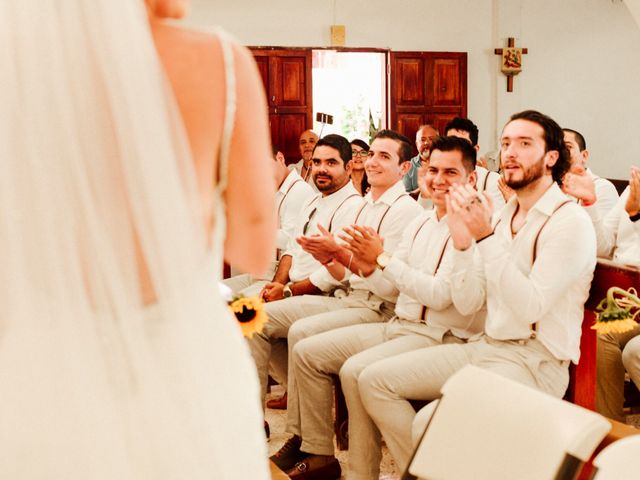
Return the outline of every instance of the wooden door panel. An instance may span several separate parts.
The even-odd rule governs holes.
[[[281,60],[280,91],[281,98],[277,102],[279,106],[306,106],[307,102],[306,91],[305,87],[307,83],[304,57],[286,57]]]
[[[430,115],[427,122],[435,127],[441,135],[445,135],[445,128],[446,124],[450,122],[454,118],[458,116],[463,116],[461,113],[458,112],[454,113],[435,113]]]
[[[390,52],[390,94],[389,99],[390,127],[413,139],[419,124],[430,123],[441,132],[448,121],[457,116],[465,117],[467,113],[467,54],[451,52]]]
[[[420,113],[401,113],[398,114],[396,131],[408,137],[411,141],[412,147],[416,136],[417,129],[424,123],[424,116]]]
[[[297,114],[275,114],[271,116],[272,118],[271,122],[277,124],[277,139],[272,141],[280,148],[283,153],[288,164],[297,162],[300,158],[300,153],[298,145],[298,140],[301,132],[306,129],[306,113],[299,113]]]
[[[310,49],[285,49],[265,47],[256,47],[251,49],[263,82],[265,86],[269,105],[269,119],[272,143],[284,153],[287,162],[297,162],[300,156],[298,146],[299,135],[305,130],[313,127],[312,88],[312,57]]]
[[[424,63],[422,59],[409,58],[405,59],[398,59],[396,67],[397,74],[393,83],[396,95],[396,105],[409,106],[423,105],[425,100],[424,77]]]
[[[462,102],[461,93],[460,70],[460,63],[458,59],[434,59],[433,64],[433,73],[432,77],[433,81],[431,95],[433,107],[444,106],[460,106]]]

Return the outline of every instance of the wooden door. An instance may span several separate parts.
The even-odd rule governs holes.
[[[390,128],[398,131],[413,140],[419,125],[427,123],[433,125],[442,134],[445,125],[456,116],[467,117],[467,54],[454,52],[390,52],[390,93],[389,98]]]
[[[265,87],[269,110],[269,119],[272,143],[283,151],[288,163],[296,163],[299,159],[298,139],[303,130],[313,128],[312,82],[312,57],[310,49],[277,49],[267,48],[251,48]]]

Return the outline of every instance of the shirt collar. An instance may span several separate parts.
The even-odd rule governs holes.
[[[364,198],[367,203],[372,205],[382,203],[391,206],[398,198],[406,193],[403,181],[401,180],[389,188],[374,202],[372,198],[371,192],[367,193]]]
[[[295,169],[291,170],[285,179],[282,183],[278,191],[283,194],[287,192],[288,188],[298,179],[302,180],[302,178]]]
[[[335,192],[327,196],[322,196],[321,193],[320,201],[324,203],[336,204],[342,201],[348,197],[354,194],[359,196],[360,195],[353,185],[353,183],[349,180],[342,188]]]
[[[565,201],[569,198],[560,188],[555,181],[537,201],[533,206],[530,211],[535,210],[546,216],[551,216],[559,204]],[[511,218],[517,206],[517,196],[513,195],[506,204],[501,211],[500,218],[507,219]]]

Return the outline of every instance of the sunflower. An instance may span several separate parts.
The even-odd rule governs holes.
[[[229,307],[236,317],[244,336],[248,338],[252,337],[255,332],[260,333],[268,319],[264,309],[263,301],[256,297],[240,297],[233,300],[229,305]]]
[[[636,318],[640,312],[640,300],[637,296],[636,290],[632,288],[626,291],[618,287],[611,287],[607,293],[607,297],[600,302],[596,309],[597,311],[596,322],[591,328],[597,331],[598,334],[619,333],[623,333],[631,330],[637,325]],[[619,295],[617,299],[615,295]]]

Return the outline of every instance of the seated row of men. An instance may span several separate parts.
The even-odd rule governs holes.
[[[531,110],[513,115],[501,133],[502,195],[511,197],[504,207],[496,209],[490,193],[477,193],[476,138],[461,128],[445,129],[451,136],[432,138],[418,177],[421,193],[431,201],[433,209],[423,209],[407,192],[403,180],[412,163],[410,141],[394,131],[382,130],[373,139],[364,165],[370,189],[363,199],[350,180],[352,145],[340,135],[328,135],[316,142],[311,154],[311,176],[320,194],[310,194],[303,180],[278,158],[279,213],[289,198],[305,198],[286,247],[281,241],[277,265],[270,281],[251,282],[245,275],[226,281],[236,292],[261,293],[269,319],[263,331],[248,340],[261,382],[263,402],[269,373],[288,387],[287,430],[292,436],[271,459],[292,478],[339,478],[341,471],[334,454],[332,420],[333,388],[332,375],[339,374],[349,413],[349,479],[378,479],[382,436],[400,469],[405,469],[412,452],[411,429],[416,413],[408,400],[436,400],[446,379],[466,364],[475,364],[561,398],[568,386],[568,363],[578,361],[582,314],[596,262],[596,251],[603,251],[606,236],[592,178],[582,172],[566,177],[571,162],[562,129],[551,118]],[[633,229],[640,206],[640,184],[634,170],[625,214]],[[564,178],[566,191],[581,200],[584,208],[560,189]]]

